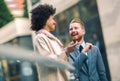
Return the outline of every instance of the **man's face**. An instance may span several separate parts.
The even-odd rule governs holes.
[[[73,41],[80,41],[84,39],[85,29],[83,29],[81,24],[79,23],[78,23],[74,22],[76,23],[71,23],[69,29],[69,33]]]
[[[50,31],[54,31],[55,29],[56,21],[55,23],[54,16],[52,14],[47,21],[46,24],[47,29]]]

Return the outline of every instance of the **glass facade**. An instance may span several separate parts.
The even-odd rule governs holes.
[[[33,6],[39,2],[41,1],[39,0],[31,0],[32,6]]]
[[[38,81],[37,73],[35,64],[28,62],[26,62],[22,60],[15,60],[7,58],[0,57],[0,68],[1,66],[0,71],[0,81]],[[17,37],[14,39],[4,44],[6,45],[10,45],[14,47],[18,47],[28,50],[33,50],[32,36],[30,35],[26,35],[28,36],[21,36]],[[28,55],[29,57],[29,54]]]
[[[57,14],[56,17],[57,24],[56,31],[55,31],[62,41],[63,40],[65,39],[63,39],[64,37],[64,35],[65,37],[66,35],[65,40],[68,39],[69,40],[64,42],[64,40],[63,42],[65,44],[67,42],[71,41],[70,40],[68,33],[69,24],[72,19],[77,17],[78,18],[79,18],[84,22],[86,29],[87,32],[86,33],[85,40],[89,42],[93,42],[92,43],[94,42],[93,37],[93,33],[96,33],[98,37],[102,38],[102,33],[100,21],[98,12],[97,7],[96,0],[83,0],[85,1],[81,1],[75,5],[70,8],[66,10],[61,13]]]
[[[9,41],[10,42],[8,42],[4,44],[8,44],[13,46],[16,46],[27,49],[32,50],[33,50],[32,36],[30,35],[26,35],[28,36],[19,36],[14,39]]]

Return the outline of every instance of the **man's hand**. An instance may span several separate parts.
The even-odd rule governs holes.
[[[86,43],[85,47],[83,48],[82,53],[85,54],[91,49],[92,49],[93,45],[90,43]]]

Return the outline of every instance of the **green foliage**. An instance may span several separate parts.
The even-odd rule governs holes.
[[[7,6],[4,1],[5,0],[0,0],[0,29],[2,27],[14,19],[13,15],[12,15],[7,7]]]
[[[28,11],[27,4],[27,0],[24,0],[24,4],[23,2],[24,8],[24,12],[23,17],[29,18],[28,17]]]

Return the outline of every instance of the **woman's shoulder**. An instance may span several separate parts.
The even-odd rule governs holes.
[[[43,42],[47,41],[47,39],[46,35],[45,35],[41,33],[40,34],[36,34],[33,40],[35,41],[33,42],[37,42],[40,41],[38,42],[42,41],[40,42],[45,41]]]
[[[41,33],[39,35],[38,33],[35,37],[35,39],[43,39],[47,38],[47,36]]]
[[[46,37],[46,35],[42,33],[39,33],[38,35],[37,33],[35,37]]]

